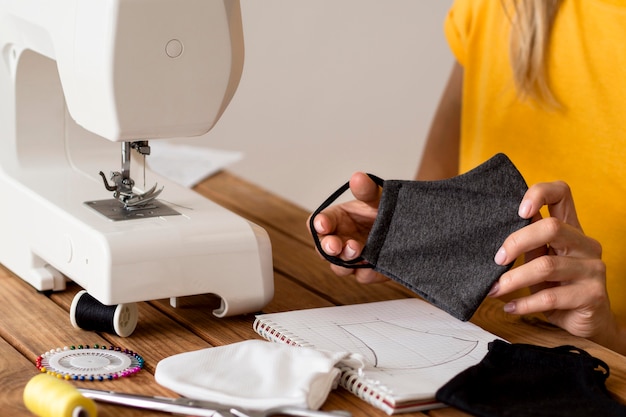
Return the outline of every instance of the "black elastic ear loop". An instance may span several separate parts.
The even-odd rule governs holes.
[[[374,266],[366,261],[360,256],[354,259],[346,261],[336,256],[329,255],[322,249],[321,242],[314,227],[314,219],[318,214],[329,206],[345,192],[349,189],[349,182],[347,182],[337,190],[320,205],[311,215],[309,221],[309,227],[314,240],[315,245],[319,253],[328,261],[336,265],[348,268],[373,268]],[[384,180],[375,175],[367,173],[367,175],[380,187],[382,188],[384,184]]]

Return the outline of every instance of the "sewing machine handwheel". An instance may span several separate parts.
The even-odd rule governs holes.
[[[83,290],[76,294],[72,302],[70,310],[70,319],[73,326],[85,330],[104,332],[118,335],[122,337],[127,337],[135,330],[138,319],[138,309],[135,303],[122,304],[109,306],[103,304]]]

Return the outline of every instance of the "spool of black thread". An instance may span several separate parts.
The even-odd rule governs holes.
[[[107,306],[101,303],[86,291],[82,289],[74,298],[71,305],[70,314],[70,319],[73,326],[81,329],[116,334],[122,337],[130,336],[136,327],[138,316],[137,306],[133,303]]]

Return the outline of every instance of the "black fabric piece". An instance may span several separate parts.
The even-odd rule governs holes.
[[[517,216],[519,205],[527,188],[524,179],[506,155],[498,154],[471,171],[450,179],[437,181],[421,181],[381,180],[377,177],[370,175],[383,189],[376,219],[360,257],[348,262],[324,253],[313,227],[314,217],[348,189],[347,184],[338,190],[311,216],[310,227],[319,252],[331,262],[346,267],[357,268],[370,267],[402,284],[435,305],[461,320],[469,320],[486,296],[493,284],[512,264],[501,266],[494,263],[494,256],[507,236],[530,222]]]
[[[437,400],[479,417],[581,417],[598,416],[609,417],[626,416],[626,406],[613,399],[605,386],[605,382],[609,375],[609,368],[604,362],[573,346],[563,346],[555,348],[549,348],[524,344],[509,344],[500,340],[489,343],[489,351],[480,363],[462,372],[437,391]]]

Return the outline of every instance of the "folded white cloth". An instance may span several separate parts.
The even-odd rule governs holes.
[[[352,367],[362,368],[363,364],[358,355],[342,352],[319,351],[311,348],[293,346],[259,340],[249,340],[233,344],[174,355],[159,362],[155,372],[156,381],[163,386],[185,397],[198,400],[212,401],[228,406],[235,406],[255,410],[264,410],[281,406],[296,406],[316,410],[324,403],[331,389],[336,388],[340,371],[336,366],[340,361],[349,362]]]

